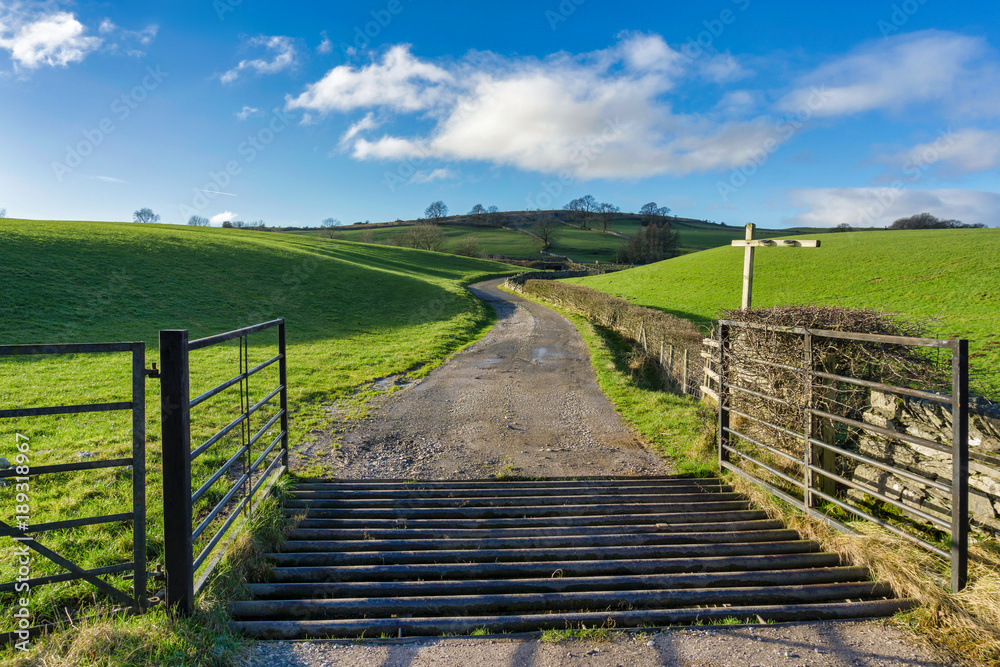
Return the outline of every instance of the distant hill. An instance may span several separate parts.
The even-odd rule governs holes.
[[[626,238],[635,234],[644,218],[641,214],[618,213],[610,220],[606,233],[599,217],[594,214],[584,229],[575,212],[560,210],[498,212],[495,216],[463,214],[434,219],[397,220],[392,222],[358,223],[329,229],[311,228],[294,228],[283,230],[293,234],[324,235],[345,240],[393,244],[395,236],[405,234],[405,228],[417,224],[432,222],[442,227],[446,235],[445,252],[455,252],[464,239],[470,236],[476,237],[483,253],[498,258],[545,258],[542,241],[532,234],[531,228],[541,222],[555,220],[563,225],[556,234],[548,253],[567,257],[578,263],[614,263]],[[681,236],[681,253],[688,253],[721,246],[728,246],[732,240],[745,237],[744,227],[689,218],[668,216],[664,218]],[[834,231],[826,228],[813,229],[799,228],[782,230],[758,228],[757,237],[803,233],[819,234]]]

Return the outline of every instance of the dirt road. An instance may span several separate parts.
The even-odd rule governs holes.
[[[334,459],[335,475],[345,478],[402,478],[411,479],[480,478],[503,472],[533,476],[614,475],[670,474],[670,467],[642,444],[623,422],[598,387],[586,347],[573,325],[554,311],[497,289],[498,280],[474,285],[471,291],[492,304],[498,314],[498,323],[485,337],[403,392],[391,393],[373,400],[370,418],[350,426]]]
[[[497,290],[495,280],[471,288],[498,311],[498,324],[489,334],[411,387],[375,399],[371,416],[342,434],[343,446],[332,456],[338,478],[396,478],[411,479],[480,478],[503,472],[537,476],[669,474],[670,467],[645,448],[621,420],[597,386],[586,348],[573,326],[554,311]],[[531,637],[475,638],[432,638],[383,643],[308,642],[261,642],[252,649],[245,664],[266,667],[339,665],[365,667],[475,666],[492,667],[617,666],[652,667],[656,665],[711,666],[904,666],[937,667],[944,664],[912,637],[881,622],[836,623],[830,622],[750,627],[710,626],[621,635],[611,642],[576,641],[548,644]],[[312,447],[330,443],[330,433]]]

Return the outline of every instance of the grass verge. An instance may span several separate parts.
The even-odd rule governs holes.
[[[242,593],[247,579],[266,574],[267,565],[262,554],[275,549],[293,527],[281,514],[280,502],[286,495],[294,479],[286,475],[275,485],[273,493],[263,501],[246,528],[229,547],[205,592],[199,597],[194,614],[187,618],[174,617],[161,605],[142,615],[116,614],[96,608],[86,619],[66,623],[49,635],[32,640],[29,652],[19,651],[12,646],[0,651],[0,663],[14,667],[28,667],[56,665],[134,667],[153,665],[170,665],[174,667],[227,667],[238,664],[250,645],[249,641],[231,632],[228,627],[228,603]]]
[[[871,523],[859,521],[849,524],[858,534],[845,534],[781,501],[761,488],[734,475],[728,475],[727,480],[736,490],[750,498],[753,503],[807,539],[817,540],[825,550],[839,554],[843,562],[869,568],[874,580],[888,582],[898,597],[915,598],[921,605],[911,611],[896,615],[891,621],[896,626],[913,631],[919,637],[957,662],[972,666],[1000,664],[1000,547],[995,540],[981,540],[970,545],[969,586],[959,594],[952,594],[949,589],[949,567],[944,560]]]

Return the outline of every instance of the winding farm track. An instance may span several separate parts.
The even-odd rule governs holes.
[[[469,289],[496,309],[499,321],[487,335],[404,392],[393,392],[372,401],[372,415],[343,434],[342,445],[335,455],[334,474],[340,478],[402,478],[406,479],[479,478],[503,472],[540,477],[611,475],[660,475],[672,473],[670,466],[642,444],[620,418],[598,387],[585,343],[573,325],[553,310],[499,290],[497,280],[475,285]]]

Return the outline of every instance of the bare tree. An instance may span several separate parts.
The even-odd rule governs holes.
[[[456,254],[471,257],[480,258],[484,256],[480,246],[479,238],[474,236],[464,236],[459,241],[454,251]]]
[[[499,208],[494,205],[490,205],[486,210],[487,220],[487,224],[496,227],[501,226],[501,217],[499,213]]]
[[[592,195],[588,195],[573,200],[568,204],[564,206],[564,210],[572,211],[583,228],[587,228],[588,223],[593,214],[597,212],[600,206]]]
[[[341,221],[338,219],[332,217],[328,217],[322,221],[321,226],[325,228],[336,227],[341,225]]]
[[[3,219],[7,217],[7,212],[6,208],[0,208],[0,219]]]
[[[658,207],[656,202],[649,202],[641,207],[639,213],[643,216],[642,225],[648,225],[658,221],[658,219],[666,217],[672,211],[667,207]]]
[[[446,217],[448,214],[448,208],[443,201],[439,200],[429,205],[425,211],[424,216],[426,218],[436,219]]]
[[[834,227],[834,231],[839,232],[848,232],[852,231],[851,225],[847,223],[842,223]]]
[[[608,203],[602,203],[598,205],[597,212],[599,214],[602,225],[602,230],[607,233],[608,230],[608,226],[615,214],[620,213],[620,207]]]
[[[444,244],[445,240],[445,236],[441,228],[434,224],[424,223],[411,226],[402,237],[401,241],[402,245],[413,248],[436,251],[440,251]]]
[[[210,222],[207,218],[197,215],[192,215],[189,219],[187,223],[188,225],[197,226],[209,226]]]
[[[560,223],[553,216],[540,220],[533,228],[533,232],[544,242],[543,250],[550,248],[556,232]]]
[[[469,214],[478,216],[483,215],[486,211],[482,204],[476,204],[471,210]]]
[[[133,213],[135,222],[146,223],[152,223],[159,222],[160,216],[156,214],[149,208],[141,208]]]

